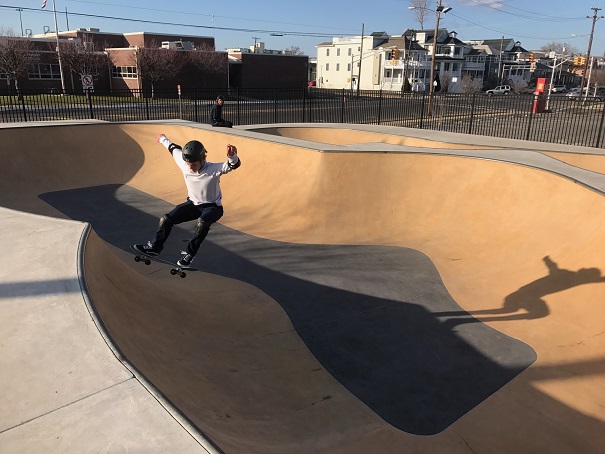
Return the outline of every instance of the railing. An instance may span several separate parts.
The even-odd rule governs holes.
[[[428,111],[428,94],[385,91],[355,91],[306,88],[289,90],[267,89],[241,89],[223,93],[216,90],[184,90],[180,96],[175,90],[155,90],[154,98],[147,92],[116,91],[64,95],[22,91],[18,93],[0,92],[0,122],[42,121],[72,119],[95,119],[109,121],[123,121],[177,119],[208,123],[210,110],[218,94],[224,94],[226,101],[223,108],[223,116],[237,124],[300,123],[348,123],[389,125],[583,146],[605,148],[605,101],[589,98],[585,101],[554,94],[548,101],[544,95],[512,95],[488,96],[482,93],[472,94],[434,94]],[[549,112],[544,111],[546,102]]]

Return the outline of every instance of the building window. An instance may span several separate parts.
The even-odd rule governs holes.
[[[28,75],[29,79],[61,79],[60,69],[58,64],[44,64],[40,63],[32,66],[30,70]]]
[[[347,71],[350,72],[351,70],[351,65],[349,62],[347,65]]]
[[[131,79],[137,78],[137,68],[134,66],[114,66],[112,69],[112,77],[116,78],[120,78]]]
[[[340,69],[340,65],[338,62],[336,65],[336,71],[339,71]]]
[[[329,63],[326,63],[326,69],[325,67],[326,71],[329,71]]]
[[[342,49],[338,48],[337,48],[336,52],[337,50],[337,56],[340,56],[340,50]]]
[[[352,54],[352,48],[348,48],[348,56],[351,56]]]
[[[326,56],[329,56],[330,54],[330,49],[328,49],[330,48],[326,49]]]

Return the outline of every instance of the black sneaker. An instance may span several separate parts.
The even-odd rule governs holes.
[[[136,244],[132,246],[133,249],[140,253],[151,257],[158,256],[159,254],[160,253],[154,250],[153,249],[149,243],[145,245],[140,244]]]
[[[177,262],[177,265],[183,267],[188,267],[190,266],[192,262],[194,257],[190,254],[185,252],[181,252],[182,256]]]

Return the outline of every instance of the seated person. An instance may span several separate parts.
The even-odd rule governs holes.
[[[224,101],[224,97],[221,95],[219,95],[216,100],[216,102],[211,109],[210,118],[212,126],[219,127],[227,127],[231,128],[233,124],[231,121],[226,120],[222,118],[222,109]]]

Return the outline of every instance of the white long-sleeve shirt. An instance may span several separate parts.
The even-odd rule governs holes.
[[[227,161],[223,163],[212,163],[206,161],[198,172],[192,172],[187,165],[182,156],[182,149],[173,143],[165,136],[160,139],[160,143],[166,147],[171,153],[176,163],[183,173],[188,192],[188,197],[195,205],[199,205],[207,203],[214,203],[218,205],[222,205],[222,193],[220,187],[220,176],[236,168],[239,161],[237,154],[229,157]]]

